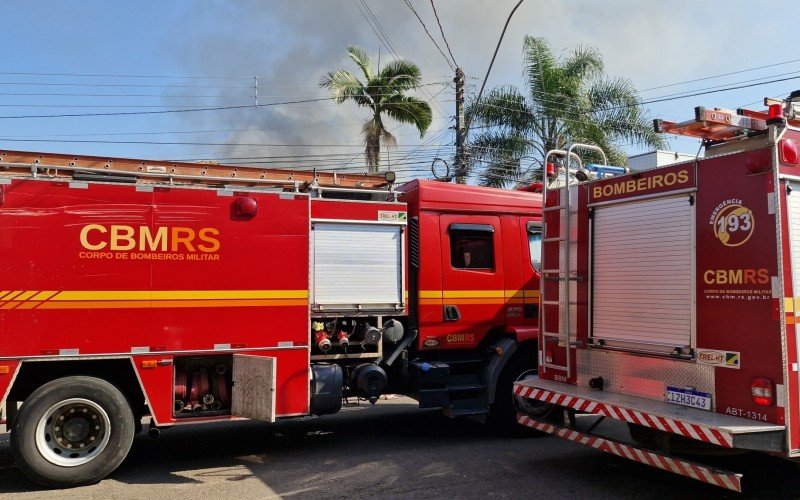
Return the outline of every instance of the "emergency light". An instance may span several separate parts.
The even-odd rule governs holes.
[[[598,178],[602,178],[625,174],[629,171],[626,167],[606,165],[593,164],[589,164],[584,167],[588,170],[596,173]]]
[[[758,377],[751,380],[751,394],[753,402],[762,406],[771,406],[774,400],[773,393],[773,383],[769,378]]]
[[[780,147],[779,149],[781,162],[786,164],[797,165],[798,163],[798,149],[797,144],[794,140],[786,139],[782,139],[780,142]]]

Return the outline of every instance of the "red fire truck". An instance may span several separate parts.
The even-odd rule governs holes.
[[[795,326],[800,275],[800,166],[798,158],[800,91],[784,102],[767,100],[768,112],[696,108],[694,119],[680,123],[656,121],[656,131],[701,138],[706,154],[693,161],[546,190],[543,212],[542,309],[538,377],[528,377],[514,385],[521,410],[517,420],[523,425],[632,460],[732,490],[741,490],[741,476],[686,459],[686,454],[755,450],[794,460],[800,458],[800,386],[798,382],[798,338]],[[607,432],[596,431],[601,420],[628,427],[633,442],[614,438],[614,425],[603,425]],[[570,425],[563,425],[565,412]]]
[[[92,483],[111,473],[125,457],[144,416],[151,416],[151,433],[168,426],[247,418],[269,421],[296,416],[333,414],[341,409],[343,398],[361,398],[374,402],[384,393],[402,393],[416,398],[422,408],[442,408],[447,415],[484,418],[516,428],[511,382],[534,367],[538,334],[541,195],[415,180],[396,188],[392,173],[379,176],[3,151],[0,157],[0,404],[6,403],[12,451],[21,470],[43,485],[58,487]]]

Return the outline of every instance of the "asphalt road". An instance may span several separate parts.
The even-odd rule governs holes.
[[[742,498],[735,494],[638,464],[553,437],[513,438],[489,432],[474,422],[448,420],[434,411],[418,410],[413,401],[402,398],[346,410],[330,417],[285,421],[270,425],[252,422],[186,426],[165,430],[156,441],[143,434],[137,437],[127,461],[110,477],[96,485],[59,492],[38,489],[13,464],[6,434],[0,434],[0,491],[5,497],[22,498],[220,498],[237,499],[276,497],[317,498],[476,498],[480,497],[521,498]],[[794,464],[759,455],[718,459],[721,466],[745,473],[746,496],[788,498],[800,495],[800,473]]]

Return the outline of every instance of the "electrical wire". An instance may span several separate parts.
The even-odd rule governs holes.
[[[800,59],[793,59],[786,61],[750,68],[735,71],[726,73],[717,74],[709,76],[662,85],[641,90],[640,92],[645,92],[665,88],[691,83],[713,79],[757,70],[793,63],[800,62]]]
[[[454,65],[458,68],[458,65],[454,57],[445,34],[436,8],[434,2],[434,0],[430,0],[431,6],[439,28],[443,40]]]
[[[404,0],[404,2],[408,7],[414,14],[423,28],[425,32],[451,69],[451,70],[455,71],[456,67],[453,62],[450,61],[429,31],[427,27],[409,0]]]

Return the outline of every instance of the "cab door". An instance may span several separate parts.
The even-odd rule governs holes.
[[[522,241],[524,246],[522,267],[523,273],[523,324],[530,326],[538,326],[538,321],[540,306],[540,291],[542,231],[541,219],[522,217],[520,221],[520,228],[523,233]]]
[[[442,215],[440,219],[440,234],[442,262],[442,295],[443,303],[442,316],[443,320],[442,333],[444,348],[471,348],[477,346],[491,328],[504,322],[505,295],[503,273],[503,252],[500,219],[495,216],[453,215]]]

